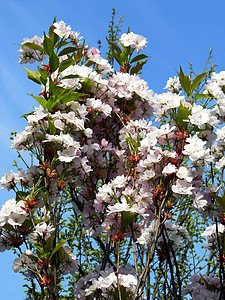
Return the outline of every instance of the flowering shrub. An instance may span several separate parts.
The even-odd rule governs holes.
[[[37,72],[26,68],[27,77],[40,86],[40,95],[31,95],[41,105],[23,117],[28,121],[25,130],[12,136],[11,146],[18,151],[21,158],[24,151],[28,151],[32,156],[31,163],[25,161],[25,169],[19,166],[17,173],[12,171],[2,176],[1,187],[15,192],[15,199],[7,200],[0,211],[0,251],[12,249],[19,255],[13,262],[13,271],[22,272],[28,282],[25,286],[28,299],[184,299],[187,294],[196,299],[222,299],[224,293],[224,230],[225,221],[224,182],[223,178],[225,141],[224,121],[225,109],[224,72],[217,74],[210,68],[194,78],[184,74],[181,67],[177,77],[169,79],[166,86],[167,93],[155,94],[140,76],[141,70],[149,57],[139,52],[146,48],[147,39],[132,32],[122,34],[120,38],[108,40],[112,54],[119,66],[119,71],[114,70],[107,59],[102,58],[100,51],[85,44],[81,37],[62,21],[54,22],[47,35],[24,40],[19,51],[19,63],[38,63]],[[195,243],[203,241],[203,236],[208,236],[206,248],[211,251],[206,267],[201,266],[202,258],[196,256]],[[209,225],[204,232],[203,225]],[[205,274],[196,274],[202,270]]]

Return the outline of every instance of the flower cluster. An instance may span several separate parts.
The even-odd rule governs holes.
[[[47,57],[47,56],[43,54],[43,38],[39,37],[35,35],[34,37],[30,39],[28,38],[24,38],[21,46],[22,46],[19,51],[20,52],[19,57],[19,63],[24,64],[28,63],[32,64],[36,62],[38,60],[42,60]],[[36,49],[31,48],[24,46],[28,43],[29,44],[33,44],[37,45]]]
[[[124,33],[121,35],[120,42],[126,47],[130,47],[134,49],[136,49],[137,52],[141,51],[146,48],[147,39],[143,37],[143,36],[135,34],[136,33],[130,32],[128,34]]]
[[[215,300],[219,299],[220,290],[221,290],[220,286],[220,282],[218,277],[213,277],[199,274],[195,274],[190,278],[191,284],[186,285],[188,286],[183,290],[183,295],[185,295],[190,294],[194,300],[205,300],[210,299]]]
[[[124,296],[128,297],[132,297],[137,281],[133,274],[128,274],[129,268],[120,268],[119,273],[117,278],[117,276],[112,268],[106,267],[105,271],[99,271],[98,275],[95,273],[90,274],[83,278],[79,280],[76,286],[76,293],[79,299],[83,300],[88,299],[85,297],[89,297],[89,299],[93,299],[91,295],[98,290],[104,291],[102,295],[108,299],[112,299],[115,292],[115,287],[119,281],[120,287]]]
[[[131,32],[109,42],[114,50],[113,54],[121,68],[117,72],[97,49],[84,44],[81,37],[62,21],[54,22],[49,31],[49,37],[45,34],[43,38],[24,39],[20,51],[20,63],[39,63],[38,72],[26,69],[28,78],[40,85],[40,95],[32,96],[41,105],[25,116],[27,123],[25,130],[12,136],[11,147],[17,150],[20,158],[25,150],[33,156],[31,165],[25,163],[26,169],[18,168],[17,173],[12,171],[1,177],[1,188],[15,191],[16,197],[6,202],[0,211],[0,252],[14,248],[18,255],[13,264],[13,271],[22,271],[27,278],[39,284],[42,298],[49,294],[59,297],[59,282],[64,275],[72,274],[71,290],[80,299],[94,299],[98,296],[107,299],[144,299],[149,287],[144,287],[145,280],[151,272],[150,265],[160,265],[157,272],[162,278],[164,270],[177,278],[179,286],[169,287],[168,292],[179,290],[179,296],[189,294],[195,299],[217,299],[221,282],[215,277],[194,274],[190,279],[191,283],[183,288],[182,280],[186,283],[186,277],[175,258],[185,256],[192,244],[193,228],[189,217],[192,213],[207,219],[210,224],[202,234],[202,238],[208,236],[207,249],[214,250],[215,257],[219,253],[220,271],[224,263],[219,243],[223,239],[225,222],[224,185],[221,175],[225,166],[224,91],[224,72],[212,74],[202,94],[194,94],[208,74],[202,73],[193,80],[181,70],[178,77],[170,78],[166,86],[168,93],[155,94],[139,74],[148,57],[141,53],[133,58],[134,50],[139,52],[146,48],[147,39]],[[203,106],[196,101],[200,97],[207,100]],[[219,218],[221,224],[213,225],[213,218]],[[178,213],[184,206],[187,216]],[[206,104],[212,100],[216,103],[211,107]],[[79,263],[76,256],[76,249],[80,255]]]

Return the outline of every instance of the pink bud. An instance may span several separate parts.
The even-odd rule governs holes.
[[[91,50],[90,50],[93,55],[98,54],[100,54],[100,51],[94,47],[92,47]]]
[[[32,251],[27,249],[25,251],[26,256],[27,255],[32,255]]]
[[[101,144],[101,146],[106,147],[108,145],[108,141],[106,139],[102,139]]]

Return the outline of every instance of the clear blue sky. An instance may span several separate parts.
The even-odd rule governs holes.
[[[63,20],[75,30],[80,32],[87,42],[96,47],[99,39],[104,43],[113,6],[116,10],[116,17],[124,15],[123,32],[131,25],[131,31],[146,37],[148,41],[148,46],[144,53],[151,56],[149,63],[145,67],[142,77],[149,83],[150,88],[159,93],[165,85],[168,78],[175,76],[180,64],[186,72],[188,68],[188,63],[192,62],[196,71],[200,72],[205,62],[210,48],[214,45],[213,57],[212,61],[218,64],[217,72],[225,69],[225,35],[224,31],[225,25],[225,0],[219,0],[131,0],[87,0],[83,1],[69,0],[62,1],[58,0],[2,0],[0,6],[0,116],[0,139],[1,143],[0,152],[0,176],[12,169],[11,165],[16,156],[15,151],[11,150],[9,138],[12,131],[22,131],[26,125],[24,120],[19,118],[23,114],[29,112],[36,103],[26,93],[39,93],[34,83],[28,81],[23,66],[18,64],[18,48],[24,37],[30,38],[36,35],[43,36],[43,30],[47,31],[56,15],[58,21]],[[0,299],[7,300],[25,300],[22,287],[23,282],[22,276],[13,273],[11,268],[14,257],[10,250],[0,254]],[[13,195],[4,190],[0,190],[0,206]]]

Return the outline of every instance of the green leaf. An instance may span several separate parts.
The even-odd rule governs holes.
[[[121,285],[120,288],[120,296],[119,294],[118,287],[114,287],[114,291],[111,292],[113,297],[113,300],[120,300],[118,299],[128,300],[132,299],[132,292],[130,290],[126,290],[126,288],[125,287]]]
[[[121,67],[122,63],[122,62],[119,54],[114,51],[113,52],[113,56]]]
[[[50,119],[49,115],[48,117],[48,121],[49,129],[51,135],[55,135],[56,133],[56,128],[53,123]]]
[[[52,79],[50,75],[49,80],[49,91],[51,95],[57,94],[57,87],[53,80]]]
[[[57,259],[58,265],[62,263],[66,258],[69,254],[68,252],[67,254],[63,248],[60,248],[58,251]]]
[[[46,209],[46,213],[48,213],[49,209],[47,201],[47,196],[45,192],[41,190],[40,193],[41,191],[42,198]]]
[[[46,140],[46,137],[45,136],[37,135],[34,137],[36,138],[40,141]]]
[[[41,76],[40,79],[41,84],[44,86],[45,86],[47,82],[47,78],[45,78]]]
[[[222,197],[221,195],[221,197],[217,195],[214,193],[213,194],[213,195],[216,200],[225,211],[225,195],[224,193]]]
[[[28,94],[28,95],[33,97],[36,101],[39,101],[37,102],[43,106],[43,108],[46,108],[47,102],[47,100],[45,98],[41,97],[34,96],[33,94]]]
[[[126,141],[128,145],[129,149],[131,153],[131,155],[135,154],[137,153],[137,149],[138,147],[136,142],[130,135],[126,135]]]
[[[67,240],[68,242],[68,239],[64,240],[61,240],[60,243],[59,241],[51,253],[50,258],[51,259],[54,254],[66,243]]]
[[[53,242],[55,238],[55,234],[53,233],[49,238],[47,241],[45,248],[46,252],[49,253],[52,247]]]
[[[4,225],[4,229],[5,229],[10,232],[10,231],[14,232],[18,230],[16,229],[15,228],[15,227],[7,223]]]
[[[59,52],[58,56],[62,56],[69,53],[74,52],[78,49],[74,47],[67,47],[65,48]]]
[[[34,43],[28,42],[21,44],[22,47],[26,47],[31,49],[36,50],[42,53],[46,52],[45,51],[42,47]]]
[[[29,195],[31,194],[29,192],[17,191],[16,194],[16,202],[17,202],[25,198]]]
[[[47,69],[41,68],[38,66],[38,70],[41,75],[40,80],[41,84],[45,86],[47,82],[48,74],[46,70]]]
[[[38,70],[41,75],[42,76],[46,78],[47,80],[48,74],[45,68],[40,68],[38,65]]]
[[[138,63],[133,67],[131,68],[130,73],[131,75],[136,74],[138,74],[142,69],[144,65],[147,61],[142,61],[144,62]]]
[[[203,80],[206,76],[208,72],[204,72],[206,73],[203,73],[197,76],[193,81],[191,85],[191,90],[194,91],[194,90]]]
[[[180,68],[180,73],[178,73],[179,77],[179,80],[182,87],[186,93],[188,97],[191,95],[191,80],[188,75],[184,74],[181,65]]]
[[[50,96],[50,97],[47,102],[46,107],[50,112],[54,106],[58,103],[60,99],[59,98],[57,95],[54,95]]]
[[[29,255],[29,259],[31,259],[34,263],[38,263],[38,257],[33,255]],[[35,271],[34,270],[34,272],[35,272]]]
[[[213,97],[208,94],[196,94],[194,97],[194,99],[202,99],[211,98]]]
[[[61,104],[63,104],[74,101],[85,101],[84,96],[88,96],[88,95],[68,90],[67,92],[67,90],[60,95],[60,100],[59,100]]]
[[[113,50],[117,50],[115,51],[119,54],[122,52],[119,46],[115,43],[111,41],[106,38],[108,43],[108,44],[112,46]]]
[[[187,128],[189,117],[189,116],[191,113],[191,109],[187,108],[188,107],[183,106],[182,102],[178,108],[177,114],[175,118],[176,123],[182,127],[185,128]]]
[[[65,40],[60,40],[56,46],[58,50],[59,49],[62,47],[69,45],[69,43]]]
[[[43,254],[43,248],[36,243],[34,243],[34,247],[35,245],[37,255],[40,256]]]
[[[44,32],[44,37],[43,44],[45,52],[50,56],[51,55],[53,51],[53,46],[54,48],[52,40],[48,37],[47,37],[45,33]]]
[[[129,225],[137,218],[138,214],[136,213],[131,212],[127,211],[122,211],[121,214],[121,227],[124,229]]]
[[[70,65],[74,64],[74,63],[73,59],[69,58],[67,59],[62,61],[59,66],[59,73],[60,73],[70,66]]]
[[[49,58],[49,62],[50,68],[52,71],[52,72],[56,71],[59,65],[59,59],[57,55],[53,52],[52,53]]]
[[[117,41],[124,51],[127,51],[127,47],[124,46],[119,39],[116,39]]]
[[[25,69],[27,73],[27,77],[36,83],[41,84],[40,78],[41,76],[42,75],[38,72],[32,71],[28,69],[24,66]]]
[[[58,97],[65,89],[59,85],[56,85],[51,78],[50,76],[49,78],[49,89],[51,97],[56,96]],[[49,99],[48,100],[49,102]]]
[[[86,61],[88,62],[84,65],[88,67],[89,67],[95,63],[92,61]]]
[[[121,65],[123,65],[127,62],[127,58],[128,58],[126,53],[122,52],[123,53],[120,53],[119,57],[120,55]]]
[[[149,58],[149,56],[142,54],[140,54],[138,55],[132,59],[130,63],[132,63],[145,59]]]
[[[71,74],[72,75],[68,75],[62,78],[63,79],[67,79],[76,78],[80,78],[80,76],[79,75],[75,75]]]
[[[49,29],[49,37],[51,40],[53,44],[53,46],[56,44],[59,39],[59,36],[58,35],[54,33],[55,26],[52,24],[50,28]],[[56,21],[55,17],[53,23],[55,23]]]
[[[82,88],[85,94],[89,94],[91,90],[95,83],[96,82],[92,82],[92,84],[89,79],[90,78],[86,78],[81,84],[82,84]]]
[[[25,118],[27,121],[27,117],[34,114],[34,111],[31,111],[31,112],[21,115],[20,119],[21,118]]]

